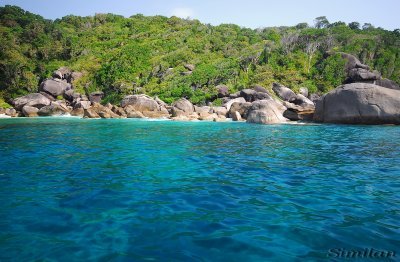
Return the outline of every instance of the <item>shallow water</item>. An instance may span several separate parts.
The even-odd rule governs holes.
[[[400,127],[390,126],[288,125],[256,125],[233,122],[229,123],[117,120],[85,120],[73,118],[51,118],[23,119],[0,119],[0,261],[24,261],[31,260],[61,261],[86,260],[109,261],[165,260],[170,261],[297,261],[325,259],[330,248],[360,249],[371,248],[400,252]]]

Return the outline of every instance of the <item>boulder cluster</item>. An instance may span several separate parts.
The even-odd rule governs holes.
[[[306,97],[309,93],[304,87],[301,94],[296,94],[285,86],[275,83],[273,88],[274,96],[263,87],[257,86],[230,94],[228,87],[223,85],[217,87],[218,93],[217,97],[224,103],[220,106],[195,106],[189,100],[182,98],[169,105],[157,97],[154,98],[144,94],[129,95],[123,98],[119,106],[110,104],[102,105],[101,101],[104,95],[101,91],[91,93],[87,95],[76,92],[73,87],[73,81],[83,75],[63,67],[54,72],[52,78],[44,80],[40,85],[37,93],[30,94],[17,98],[12,101],[14,108],[5,110],[3,113],[13,117],[18,116],[30,117],[71,115],[86,118],[165,118],[182,121],[200,120],[205,121],[225,121],[229,119],[236,121],[246,121],[250,123],[278,123],[290,120],[311,120],[314,110],[314,103]],[[184,65],[190,71],[194,69],[194,65]]]
[[[300,88],[298,93],[278,83],[274,83],[271,92],[261,86],[256,86],[233,93],[229,93],[229,88],[224,85],[217,86],[217,94],[214,98],[222,101],[222,106],[214,106],[211,102],[206,106],[195,106],[189,100],[182,98],[169,105],[157,97],[153,97],[143,94],[128,95],[122,99],[120,105],[100,104],[104,95],[101,91],[85,94],[80,94],[73,89],[73,81],[81,77],[81,73],[72,71],[64,66],[53,73],[52,78],[44,80],[40,85],[37,93],[33,93],[12,100],[13,108],[5,109],[0,109],[0,113],[12,117],[21,116],[28,117],[69,115],[87,118],[162,118],[183,121],[199,120],[204,121],[245,121],[249,123],[271,124],[298,120],[332,123],[361,124],[400,124],[400,87],[393,81],[386,79],[382,79],[379,72],[370,70],[368,66],[363,64],[354,56],[344,53],[339,53],[347,61],[345,68],[347,75],[346,83],[321,97],[316,94],[309,94],[307,87]],[[185,65],[188,74],[194,70],[194,65]]]
[[[317,122],[352,124],[400,124],[400,88],[398,84],[388,79],[382,79],[381,74],[377,71],[371,71],[369,66],[363,64],[355,57],[349,54],[344,53],[340,53],[343,58],[347,61],[346,66],[347,78],[344,85],[340,86],[318,99],[316,104],[316,108],[313,120]]]

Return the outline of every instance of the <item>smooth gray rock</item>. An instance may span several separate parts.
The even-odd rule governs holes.
[[[17,113],[16,109],[12,108],[7,108],[5,111],[5,115],[12,117],[14,117],[18,116],[18,111]]]
[[[146,95],[141,94],[143,95],[131,95],[127,96],[122,100],[121,105],[125,109],[127,114],[129,114],[128,110],[127,112],[127,108],[129,105],[129,111],[136,111],[142,113],[145,117],[156,118],[162,118],[170,116],[168,110],[164,107],[159,105],[159,103],[152,98]]]
[[[314,103],[309,99],[303,95],[301,94],[297,94],[295,98],[290,100],[290,102],[296,105],[303,106],[314,106]]]
[[[59,116],[64,115],[68,113],[68,110],[60,105],[55,103],[50,104],[52,105],[48,105],[43,107],[38,111],[38,115],[41,116]]]
[[[27,105],[28,106],[37,107],[35,108],[40,108],[44,106],[50,105],[51,102],[50,99],[39,93],[33,93],[14,99],[12,102],[13,106],[18,110],[21,110],[23,106]]]
[[[184,98],[182,98],[176,101],[172,104],[173,107],[182,111],[187,114],[191,114],[194,113],[194,107],[192,103],[188,100]]]
[[[81,108],[83,109],[87,109],[91,107],[92,103],[89,101],[79,101],[75,103],[74,108],[75,109]]]
[[[348,72],[353,69],[356,68],[361,68],[367,70],[371,69],[366,65],[361,63],[358,58],[357,58],[353,55],[347,53],[339,52],[338,52],[341,56],[342,58],[346,60],[346,64],[345,68],[346,72]]]
[[[146,95],[131,95],[124,97],[121,102],[121,107],[126,107],[127,105],[131,105],[138,111],[143,111],[145,110],[150,111],[157,110],[159,105],[158,104],[154,99]]]
[[[314,116],[314,120],[318,122],[353,124],[400,124],[400,91],[382,87],[373,84],[361,83],[353,83],[349,84],[343,85],[326,94],[317,102]]]
[[[38,108],[26,105],[22,108],[22,112],[25,117],[37,117],[38,115],[39,108],[38,110]]]
[[[273,88],[272,88],[276,95],[284,101],[289,101],[296,98],[296,94],[290,89],[278,83],[273,83]]]
[[[60,95],[63,95],[65,91],[69,90],[72,88],[70,84],[66,82],[59,79],[48,79],[44,81],[40,84],[39,91],[45,92],[53,96],[54,97],[56,97]]]
[[[258,92],[252,89],[244,89],[240,91],[240,96],[244,98],[248,102],[253,102],[259,100],[261,100],[270,99],[271,97],[268,92]]]
[[[400,86],[395,82],[391,80],[387,79],[378,79],[380,80],[376,80],[375,83],[376,85],[384,87],[391,89],[400,90]]]
[[[226,116],[228,112],[227,108],[223,106],[219,106],[221,107],[213,107],[212,109],[214,114],[215,113],[217,116],[222,117],[226,117]]]
[[[249,112],[247,118],[247,122],[249,123],[270,124],[286,122],[288,120],[282,115],[286,108],[271,98],[267,100],[261,100],[253,102],[251,108],[250,106]]]
[[[362,68],[355,68],[350,70],[348,75],[351,82],[367,81],[372,80],[377,80],[381,78],[381,76],[379,72],[375,71],[372,72]]]

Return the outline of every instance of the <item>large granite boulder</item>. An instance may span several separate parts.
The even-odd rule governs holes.
[[[317,102],[316,109],[314,116],[314,120],[318,122],[353,124],[400,124],[400,91],[381,87],[373,84],[361,83],[355,83],[351,84],[345,84],[326,94]]]
[[[187,114],[192,114],[194,111],[194,107],[192,103],[188,100],[184,98],[181,98],[173,103],[172,106],[176,109],[180,110],[186,113]]]
[[[291,100],[296,98],[296,94],[290,89],[278,83],[273,83],[273,88],[272,88],[276,95],[284,101],[291,101]]]
[[[79,99],[76,103],[75,101],[74,108],[75,109],[81,108],[83,109],[87,109],[91,107],[92,103],[89,101],[84,101]]]
[[[18,110],[21,110],[25,105],[34,107],[39,108],[43,107],[44,106],[50,105],[51,102],[50,99],[39,93],[33,93],[14,99],[12,102],[13,106]]]
[[[37,112],[39,116],[60,116],[65,115],[69,113],[68,109],[60,104],[57,103],[53,103],[49,105],[43,107]]]
[[[283,112],[285,111],[285,107],[276,101],[272,99],[267,100],[261,100],[253,102],[251,108],[250,106],[249,112],[247,118],[247,122],[250,123],[268,124],[281,123],[288,120],[283,116]]]
[[[269,92],[258,92],[252,89],[244,89],[240,91],[240,97],[242,97],[248,102],[253,102],[259,100],[269,99],[272,97],[267,93]]]
[[[39,108],[38,110],[38,108],[27,105],[26,105],[22,108],[22,112],[25,117],[37,117],[38,115]]]
[[[381,78],[381,76],[379,72],[375,71],[371,71],[361,68],[354,68],[349,71],[348,76],[349,79],[346,81],[353,82],[361,82],[377,80]]]
[[[142,95],[131,95],[127,96],[122,100],[121,105],[125,110],[127,114],[132,113],[130,112],[136,111],[142,113],[145,117],[154,118],[164,118],[169,116],[168,110],[164,107],[160,105],[157,101],[150,97],[146,95],[140,94]]]
[[[56,97],[64,94],[64,92],[71,89],[71,84],[68,83],[59,79],[48,79],[44,81],[40,84],[39,91],[45,92],[53,96],[54,97]]]
[[[387,79],[379,79],[375,81],[375,84],[379,86],[385,87],[391,89],[400,90],[400,86],[395,82],[391,80]]]
[[[250,108],[252,105],[252,103],[248,102],[242,103],[238,102],[234,102],[231,106],[229,112],[228,111],[228,116],[233,119],[234,118],[237,116],[236,112],[238,112],[242,118],[246,119]]]
[[[212,108],[213,113],[214,113],[218,116],[226,117],[228,112],[227,108],[223,106],[217,106]]]
[[[297,94],[295,98],[290,100],[290,102],[296,105],[303,106],[310,106],[314,107],[314,102],[313,102],[309,99],[308,98],[301,94]]]
[[[225,102],[223,106],[228,110],[226,111],[229,111],[232,104],[236,102],[243,103],[247,102],[246,101],[245,98],[241,97],[236,98],[228,100],[226,103]]]
[[[12,117],[16,117],[20,114],[15,110],[17,109],[11,108],[7,108],[5,111],[5,115]]]
[[[353,55],[347,53],[339,52],[337,53],[340,54],[342,58],[346,60],[345,70],[348,72],[353,69],[356,68],[361,68],[367,70],[371,69],[366,65],[361,63],[358,58],[357,58]]]
[[[99,103],[94,102],[93,104],[92,102],[92,107],[89,109],[91,109],[97,113],[97,115],[101,117],[102,118],[120,118],[120,116],[118,114],[114,113],[110,107],[104,106]]]
[[[301,105],[296,105],[292,103],[284,101],[283,105],[288,109],[284,111],[283,116],[288,119],[294,121],[302,120],[307,121],[312,121],[315,110],[315,108],[314,104],[310,105],[306,104],[299,106]]]
[[[213,110],[208,106],[201,106],[203,107],[194,106],[195,111],[198,115],[199,116],[199,120],[205,120],[209,119],[212,114],[213,114]]]

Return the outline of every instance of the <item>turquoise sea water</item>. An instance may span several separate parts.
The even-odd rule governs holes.
[[[70,118],[40,118],[36,119],[0,119],[0,261],[142,261],[294,261],[325,260],[330,248],[360,249],[371,248],[400,252],[400,127],[390,126],[288,125],[255,125],[243,123],[228,123],[116,120],[85,120]]]

